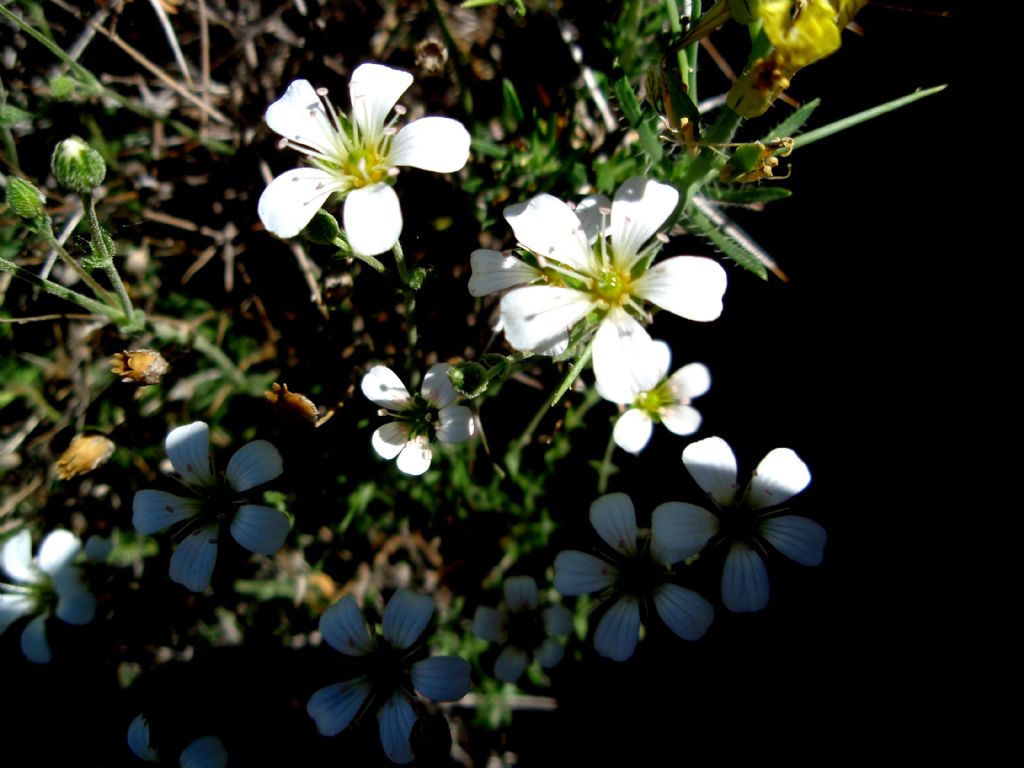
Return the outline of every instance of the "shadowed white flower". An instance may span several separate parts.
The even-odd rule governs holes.
[[[736,458],[730,446],[720,437],[711,437],[691,444],[683,451],[682,460],[690,474],[715,505],[714,513],[696,505],[677,503],[662,506],[660,514],[656,511],[652,529],[668,537],[672,544],[662,547],[661,558],[668,563],[685,560],[701,552],[710,541],[728,546],[721,587],[724,606],[735,613],[761,611],[768,603],[770,592],[768,576],[763,558],[766,543],[800,565],[815,566],[822,562],[827,535],[822,525],[805,517],[782,514],[781,505],[806,488],[811,478],[808,468],[795,452],[787,448],[773,449],[758,465],[746,489],[739,493]]]
[[[458,395],[447,374],[451,366],[446,363],[439,363],[432,366],[425,375],[419,395],[411,395],[396,374],[385,366],[379,365],[370,369],[362,379],[361,388],[364,395],[383,409],[381,415],[392,416],[394,420],[377,429],[372,436],[372,446],[381,457],[389,460],[397,457],[397,467],[408,475],[421,475],[429,469],[433,455],[431,444],[434,439],[447,443],[459,443],[467,441],[474,433],[475,425],[471,410],[465,406],[454,404]]]
[[[507,578],[503,584],[504,602],[499,607],[479,606],[474,616],[473,631],[479,638],[503,645],[495,663],[494,672],[496,679],[515,684],[534,658],[546,669],[557,666],[564,654],[563,642],[558,639],[569,635],[572,629],[572,611],[561,605],[553,604],[541,609],[540,594],[535,580],[527,575]]]
[[[334,736],[346,729],[357,718],[378,712],[380,737],[385,754],[394,763],[407,763],[415,759],[410,739],[415,724],[423,710],[423,704],[415,697],[415,691],[433,701],[458,701],[468,692],[470,685],[470,664],[461,658],[448,656],[427,656],[424,634],[435,610],[432,598],[399,588],[385,608],[379,634],[371,633],[353,597],[348,596],[331,606],[322,614],[319,625],[324,641],[346,656],[357,671],[353,678],[318,689],[307,702],[307,710],[322,735]]]
[[[470,136],[462,124],[446,117],[423,117],[398,130],[387,118],[401,96],[413,82],[412,74],[371,62],[354,69],[349,86],[351,116],[338,111],[326,97],[326,93],[302,79],[292,82],[283,96],[267,109],[265,120],[270,128],[285,138],[283,143],[307,156],[311,166],[288,171],[274,179],[261,196],[258,207],[259,216],[268,230],[283,238],[296,236],[310,221],[318,209],[335,193],[344,198],[343,225],[349,243],[358,254],[375,255],[391,249],[400,236],[403,222],[398,198],[391,186],[401,165],[442,173],[458,172],[469,159]]]
[[[713,608],[709,602],[696,593],[671,582],[670,562],[664,559],[664,553],[679,547],[676,531],[654,528],[649,532],[638,529],[633,503],[625,493],[612,493],[599,497],[590,507],[590,522],[609,549],[598,556],[574,550],[561,551],[555,558],[555,588],[564,595],[572,596],[595,592],[604,594],[606,609],[594,633],[594,646],[599,654],[616,661],[624,661],[632,656],[638,643],[643,614],[650,618],[651,608],[672,632],[686,640],[695,641],[705,634],[713,619]]]
[[[173,429],[167,436],[165,445],[169,459],[180,480],[192,496],[185,497],[158,490],[142,490],[136,493],[133,502],[133,525],[138,533],[151,534],[176,524],[182,524],[175,536],[180,541],[170,561],[170,578],[195,592],[201,592],[209,586],[217,554],[217,544],[225,526],[240,545],[257,554],[271,555],[283,545],[289,529],[288,517],[277,509],[263,505],[245,503],[244,493],[279,476],[283,470],[282,456],[272,444],[264,440],[253,441],[243,446],[232,456],[222,477],[217,474],[209,454],[209,426],[201,421]]]
[[[82,547],[81,541],[68,530],[53,530],[42,541],[35,559],[31,554],[31,533],[24,528],[5,541],[0,551],[0,566],[13,583],[0,583],[0,634],[21,617],[31,615],[36,616],[24,628],[21,638],[22,651],[30,661],[42,664],[48,663],[52,656],[45,629],[46,619],[52,614],[70,624],[81,625],[89,623],[95,616],[96,601],[83,582],[81,569],[72,564]]]
[[[228,763],[228,754],[221,741],[216,736],[203,736],[189,743],[180,754],[178,763],[181,768],[224,768]],[[129,725],[127,737],[130,750],[138,757],[149,762],[160,762],[158,751],[151,744],[149,724],[144,715],[138,714]]]

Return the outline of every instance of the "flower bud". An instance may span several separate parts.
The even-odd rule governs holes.
[[[60,185],[79,194],[88,194],[103,182],[106,174],[106,164],[98,152],[79,137],[72,137],[61,142],[55,147],[51,162],[51,167],[55,177]]]
[[[303,236],[308,240],[316,244],[325,245],[334,245],[341,234],[341,230],[335,217],[321,208],[314,215],[312,219],[302,232]]]
[[[169,365],[159,352],[147,349],[140,349],[115,353],[111,360],[111,372],[115,375],[121,377],[122,382],[135,384],[141,386],[156,384],[171,369]]]
[[[26,180],[12,176],[8,178],[6,194],[6,203],[15,214],[26,220],[33,221],[44,215],[44,196],[36,187]]]
[[[49,85],[52,97],[55,101],[65,101],[73,95],[75,88],[75,82],[72,78],[61,75],[50,78]]]

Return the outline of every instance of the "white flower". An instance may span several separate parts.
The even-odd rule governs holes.
[[[472,412],[466,406],[456,405],[457,393],[447,374],[451,366],[445,363],[439,363],[432,366],[424,377],[420,395],[412,396],[395,373],[385,366],[379,365],[370,369],[362,379],[361,388],[364,395],[383,409],[382,415],[390,415],[396,419],[377,429],[372,436],[372,445],[380,456],[389,460],[397,457],[397,467],[408,475],[420,475],[427,471],[432,461],[431,441],[435,439],[447,443],[466,442],[475,430]]]
[[[385,607],[380,634],[371,633],[354,599],[349,595],[328,608],[321,617],[319,627],[324,640],[336,650],[347,656],[359,673],[353,678],[321,688],[308,701],[307,710],[322,735],[333,736],[345,730],[357,716],[366,716],[379,707],[379,728],[381,743],[388,758],[394,763],[408,763],[414,759],[410,737],[423,705],[414,696],[414,690],[434,701],[458,701],[468,692],[470,685],[470,664],[461,658],[448,656],[423,656],[425,631],[435,610],[430,597],[399,588]]]
[[[42,540],[36,558],[31,555],[31,533],[23,529],[5,541],[0,553],[0,567],[14,583],[0,583],[0,634],[21,616],[35,615],[22,632],[21,641],[22,651],[29,660],[41,664],[49,663],[52,656],[45,630],[46,619],[52,614],[70,624],[80,625],[89,623],[95,616],[96,601],[83,582],[81,569],[72,564],[82,547],[81,541],[68,530],[54,530]]]
[[[654,525],[649,535],[637,528],[633,503],[625,493],[612,493],[599,497],[590,507],[590,520],[598,534],[612,551],[598,556],[573,550],[559,552],[555,560],[555,588],[565,596],[596,592],[607,593],[607,608],[597,627],[593,644],[599,654],[616,661],[624,661],[632,656],[638,642],[641,623],[641,605],[647,610],[652,602],[657,614],[673,633],[691,642],[704,636],[713,619],[713,608],[709,602],[696,593],[671,582],[665,552],[678,546],[677,535],[674,530],[660,530]],[[665,504],[654,511],[655,518]]]
[[[297,236],[332,193],[344,196],[343,225],[350,245],[358,254],[375,255],[391,249],[400,236],[403,222],[398,198],[391,186],[400,165],[443,173],[459,171],[469,158],[470,135],[458,121],[441,117],[426,117],[414,121],[397,131],[386,119],[400,97],[413,82],[412,74],[371,62],[355,68],[349,84],[352,116],[340,112],[326,99],[324,90],[315,90],[307,80],[294,80],[282,98],[269,106],[265,119],[270,128],[285,138],[285,144],[308,156],[311,166],[288,171],[274,179],[261,196],[257,212],[268,230],[281,237]]]
[[[554,604],[540,610],[540,594],[535,580],[527,575],[507,578],[503,585],[504,603],[497,608],[482,606],[477,608],[473,622],[473,633],[482,639],[502,644],[502,648],[495,662],[494,673],[499,680],[515,684],[534,658],[545,668],[557,666],[564,654],[563,644],[556,638],[569,635],[572,629],[572,614],[565,606]]]
[[[194,592],[201,592],[209,586],[216,558],[218,541],[226,524],[233,538],[242,546],[255,553],[271,555],[283,545],[289,529],[288,517],[278,510],[264,505],[244,503],[244,493],[279,476],[283,470],[282,456],[271,443],[261,439],[246,444],[232,456],[222,477],[217,474],[209,454],[209,426],[202,421],[171,430],[164,444],[171,463],[179,478],[193,496],[185,497],[158,490],[142,490],[136,493],[133,502],[133,525],[139,534],[151,534],[182,522],[177,537],[183,536],[170,560],[170,578]]]
[[[529,262],[492,251],[476,251],[471,258],[473,270],[469,288],[475,297],[513,288],[501,300],[501,321],[509,344],[516,349],[551,355],[566,351],[572,327],[593,312],[600,319],[593,343],[593,364],[596,377],[606,388],[618,390],[628,387],[635,368],[649,352],[650,338],[639,321],[646,318],[645,301],[695,321],[712,321],[720,315],[727,277],[721,266],[709,258],[686,256],[672,257],[648,268],[655,245],[644,247],[675,210],[679,194],[672,186],[635,176],[619,187],[613,203],[601,196],[587,197],[575,210],[547,193],[506,209],[504,214]]]
[[[221,741],[216,736],[204,736],[194,740],[183,749],[179,757],[179,768],[225,768],[228,762],[228,755]],[[127,737],[130,750],[139,758],[151,762],[160,762],[158,751],[151,746],[149,725],[144,715],[138,714],[129,725]]]
[[[648,353],[640,356],[638,366],[631,377],[597,380],[597,390],[602,397],[613,402],[630,406],[617,420],[613,432],[613,437],[617,445],[625,451],[636,454],[640,453],[650,440],[654,423],[660,422],[676,435],[690,435],[697,431],[701,422],[701,414],[689,404],[693,399],[706,393],[710,387],[710,373],[704,364],[692,363],[681,368],[668,377],[671,355],[668,345],[661,341],[651,341]]]
[[[723,603],[732,612],[756,612],[767,606],[770,592],[768,576],[763,557],[766,542],[788,558],[802,565],[815,566],[822,562],[827,535],[821,525],[805,517],[781,514],[779,506],[804,489],[811,480],[809,469],[796,453],[787,448],[774,449],[759,463],[746,489],[739,493],[736,458],[730,446],[717,436],[689,444],[683,452],[682,459],[690,474],[715,505],[715,514],[695,505],[678,503],[653,521],[653,532],[669,536],[675,543],[664,550],[663,557],[667,562],[676,562],[695,556],[713,537],[728,545],[721,587]]]

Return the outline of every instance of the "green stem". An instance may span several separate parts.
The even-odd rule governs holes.
[[[126,315],[120,310],[46,279],[44,279],[6,259],[0,258],[0,271],[7,272],[51,294],[77,304],[95,314],[103,316],[120,325],[130,323],[132,318]]]
[[[396,241],[392,249],[398,273],[402,282],[402,291],[405,309],[405,320],[407,339],[407,347],[406,364],[411,386],[415,389],[420,385],[420,372],[414,353],[418,343],[418,333],[414,317],[416,302],[415,292],[411,285],[403,251],[400,241]]]
[[[520,451],[532,441],[533,434],[546,414],[555,406],[564,394],[568,390],[590,360],[593,348],[593,340],[592,338],[581,355],[574,363],[561,383],[540,408],[517,441],[516,448]]]
[[[113,261],[113,255],[107,246],[105,238],[105,233],[100,225],[96,214],[94,199],[92,193],[86,193],[82,197],[89,219],[92,236],[93,247],[100,250],[104,269],[120,300],[126,316],[130,321],[134,316],[134,309],[130,298]]]
[[[688,73],[688,89],[690,98],[695,105],[698,101],[697,78],[697,62],[699,41],[695,41],[686,47],[686,58],[689,66]],[[692,0],[690,17],[692,22],[700,17],[702,12],[701,0]]]
[[[353,252],[350,254],[382,274],[387,273],[387,269],[384,264],[373,256],[363,255]],[[340,247],[345,245],[339,240],[334,243]]]
[[[83,268],[79,262],[66,251],[53,234],[52,229],[48,221],[44,237],[47,242],[64,262],[68,264],[93,292],[96,297],[107,304],[113,304],[113,296],[105,289]]]
[[[614,423],[613,429],[610,435],[600,467],[598,475],[598,493],[602,494],[606,493],[609,479],[614,467],[611,460],[613,455],[616,444],[614,440]]]
[[[705,133],[701,141],[706,145],[688,167],[678,186],[680,191],[683,208],[685,208],[703,183],[707,175],[714,170],[715,166],[722,161],[721,152],[714,146],[729,143],[742,122],[742,116],[727,106],[723,106],[715,122]]]
[[[453,70],[457,84],[459,88],[462,105],[467,115],[473,115],[473,100],[467,85],[468,81],[466,74],[462,51],[456,43],[451,33],[446,21],[435,0],[427,0],[428,5],[437,22],[443,38],[453,60]]]

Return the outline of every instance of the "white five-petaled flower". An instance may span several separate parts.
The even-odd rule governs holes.
[[[48,663],[52,656],[45,629],[46,619],[52,614],[70,624],[81,625],[89,623],[95,616],[96,601],[83,582],[81,569],[72,564],[82,547],[81,541],[68,530],[53,530],[42,540],[36,557],[32,559],[30,531],[23,529],[7,540],[0,551],[0,567],[14,583],[0,583],[0,634],[21,616],[36,614],[23,631],[21,637],[22,651],[30,661],[42,664]]]
[[[268,230],[281,237],[295,237],[310,221],[318,210],[334,192],[344,197],[343,224],[350,246],[359,254],[374,255],[390,250],[400,237],[403,221],[398,198],[391,186],[400,165],[443,173],[459,171],[469,159],[470,136],[464,126],[451,118],[423,117],[398,130],[385,119],[414,80],[412,74],[371,62],[354,69],[350,82],[351,117],[335,109],[322,92],[303,79],[294,81],[280,99],[269,106],[265,119],[270,128],[284,137],[286,144],[307,156],[312,167],[291,170],[275,178],[259,198],[258,214]]]
[[[665,554],[670,563],[685,560],[699,553],[713,539],[728,546],[721,586],[722,600],[727,609],[734,612],[756,612],[767,606],[770,592],[767,570],[763,558],[766,542],[788,558],[802,565],[815,566],[822,562],[827,534],[820,524],[802,516],[784,515],[779,507],[810,484],[811,475],[806,465],[792,449],[778,448],[768,453],[758,465],[746,489],[741,493],[737,481],[737,462],[731,447],[718,436],[692,443],[683,450],[682,459],[692,477],[716,506],[714,513],[696,505],[680,503],[653,526],[655,533],[668,534],[675,543]]]
[[[540,594],[535,580],[528,576],[515,576],[505,580],[503,585],[504,603],[498,608],[483,606],[477,608],[473,621],[473,633],[482,639],[503,644],[494,666],[495,677],[505,682],[516,683],[534,657],[545,669],[557,666],[564,654],[563,644],[556,638],[569,635],[572,630],[572,613],[564,605],[552,604],[540,610]]]
[[[179,755],[179,768],[224,768],[228,763],[228,754],[221,741],[217,737],[208,735],[195,739],[186,746]],[[131,721],[127,734],[129,748],[138,758],[151,762],[160,762],[159,752],[151,745],[149,724],[144,715],[140,714]]]
[[[663,341],[650,341],[650,352],[640,356],[639,363],[632,376],[611,380],[597,380],[597,388],[600,395],[609,401],[629,406],[617,420],[613,432],[613,437],[617,445],[625,451],[636,454],[640,453],[649,442],[655,421],[662,423],[676,435],[690,435],[697,431],[701,423],[701,414],[690,405],[691,400],[706,393],[710,387],[710,372],[702,363],[691,363],[677,370],[668,377],[672,351]]]
[[[588,196],[575,210],[547,193],[506,209],[504,214],[528,260],[480,249],[471,255],[470,292],[476,297],[512,288],[501,299],[501,323],[510,346],[540,354],[558,354],[566,350],[572,328],[592,311],[600,319],[593,341],[593,364],[596,377],[606,387],[617,390],[629,387],[636,368],[650,351],[650,338],[640,321],[646,318],[645,302],[652,303],[675,314],[696,321],[712,321],[720,315],[727,280],[725,271],[713,259],[683,255],[664,260],[648,269],[656,244],[645,247],[677,206],[678,192],[672,186],[636,176],[621,185],[611,203],[604,196]]]
[[[671,503],[661,505],[654,510],[652,528],[649,534],[638,529],[634,507],[628,495],[621,493],[612,493],[599,497],[590,507],[590,520],[598,534],[612,551],[599,557],[575,550],[561,551],[555,558],[555,588],[565,596],[599,592],[607,596],[607,608],[594,633],[594,646],[599,654],[616,661],[624,661],[632,656],[638,643],[642,614],[650,616],[653,610],[673,633],[686,640],[695,641],[705,634],[713,619],[713,606],[700,595],[671,582],[666,554],[679,545],[677,531],[659,529],[658,518]]]
[[[362,379],[361,388],[364,395],[395,419],[377,429],[372,436],[372,445],[380,456],[389,460],[397,457],[397,467],[408,475],[420,475],[427,471],[432,461],[431,441],[435,439],[447,443],[464,443],[474,434],[475,428],[472,412],[465,406],[454,404],[458,395],[447,374],[451,366],[446,363],[439,363],[432,366],[425,375],[419,395],[413,396],[394,372],[382,365],[372,367]]]
[[[460,700],[470,688],[470,664],[461,658],[448,656],[428,656],[423,636],[434,612],[434,604],[430,597],[399,588],[385,607],[380,634],[371,633],[354,599],[349,595],[328,608],[321,617],[319,627],[324,640],[336,650],[346,655],[360,672],[353,678],[321,688],[308,701],[307,710],[322,735],[333,736],[345,730],[357,716],[365,716],[379,709],[379,733],[384,752],[393,763],[408,763],[415,758],[409,738],[423,707],[415,691],[434,701],[448,702]]]
[[[216,558],[218,541],[227,523],[232,536],[240,545],[257,554],[271,555],[282,546],[289,530],[288,517],[279,510],[263,505],[245,503],[244,493],[279,476],[283,470],[282,456],[272,444],[264,440],[253,441],[243,446],[232,456],[222,477],[216,472],[209,454],[209,426],[201,421],[171,430],[166,439],[165,447],[173,468],[192,496],[185,497],[158,490],[142,490],[136,493],[133,502],[133,525],[138,533],[151,534],[178,523],[183,523],[176,537],[182,537],[170,560],[170,578],[195,592],[201,592],[209,586]]]

